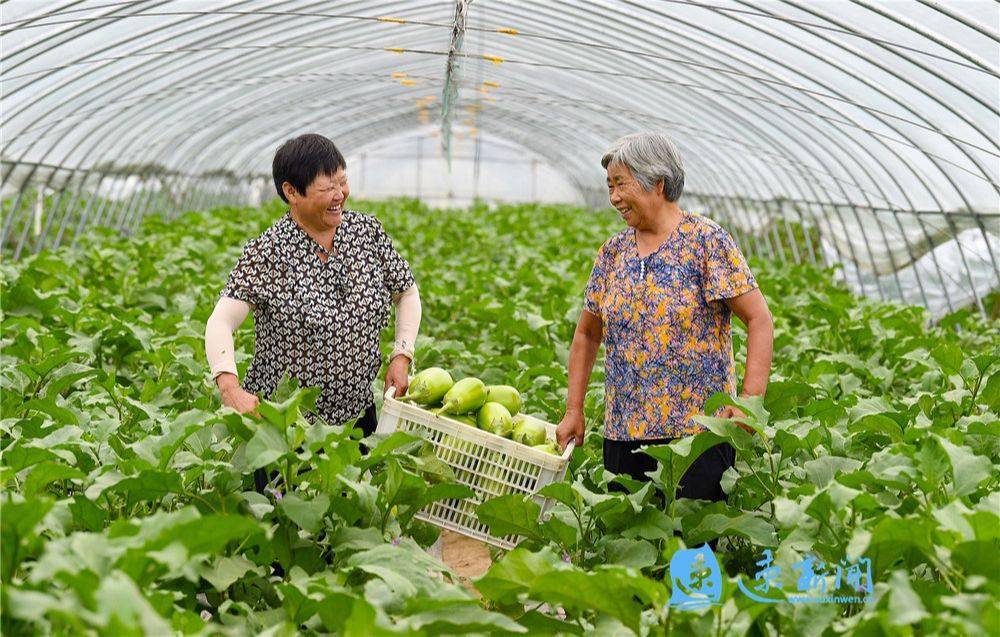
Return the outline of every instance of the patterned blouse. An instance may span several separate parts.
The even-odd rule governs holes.
[[[745,260],[730,234],[705,216],[684,212],[681,222],[659,249],[640,260],[634,230],[629,228],[611,237],[600,249],[586,288],[584,308],[603,320],[603,341],[606,349],[605,372],[605,438],[612,440],[671,438],[693,435],[705,429],[691,418],[702,412],[705,401],[716,392],[736,393],[731,334],[731,311],[723,301],[753,290],[758,286]]]
[[[286,371],[304,386],[318,386],[323,390],[317,402],[317,412],[331,424],[339,424],[356,417],[374,403],[371,387],[381,365],[380,332],[388,323],[392,293],[402,292],[415,283],[407,262],[398,254],[378,219],[352,210],[345,210],[326,261],[321,260],[317,252],[327,253],[287,213],[260,236],[247,243],[220,296],[243,300],[253,305],[256,347],[243,387],[248,391],[268,397]]]

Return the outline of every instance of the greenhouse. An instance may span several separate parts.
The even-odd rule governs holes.
[[[0,4],[0,362],[0,632],[6,635],[491,634],[687,635],[1000,635],[1000,5],[991,0],[752,0],[349,2],[14,0]]]

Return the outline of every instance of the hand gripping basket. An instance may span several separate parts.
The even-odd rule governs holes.
[[[475,508],[487,499],[510,494],[532,495],[544,514],[549,504],[546,498],[535,495],[544,486],[563,479],[575,444],[571,441],[560,457],[518,443],[454,420],[445,415],[439,416],[424,408],[397,400],[392,395],[394,388],[386,393],[376,433],[383,434],[402,431],[423,437],[432,445],[438,457],[452,468],[458,482],[467,486],[476,493],[475,497],[463,500],[448,499],[431,503],[414,517],[429,523],[508,550],[516,547],[518,536],[514,535],[499,537],[491,535],[487,527],[477,519]],[[545,425],[548,439],[555,440],[555,426],[530,416],[525,417]]]

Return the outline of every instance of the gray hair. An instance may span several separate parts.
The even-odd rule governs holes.
[[[661,179],[664,183],[664,195],[669,202],[676,202],[682,194],[684,185],[684,170],[679,151],[669,137],[661,133],[653,132],[642,132],[627,135],[620,138],[611,145],[602,157],[601,164],[605,169],[610,165],[618,165],[627,167],[646,192],[652,191]]]

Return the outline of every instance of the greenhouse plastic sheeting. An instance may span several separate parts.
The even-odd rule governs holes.
[[[132,229],[148,212],[259,201],[275,146],[297,132],[318,131],[336,140],[356,167],[370,148],[391,156],[366,162],[368,184],[391,184],[383,175],[411,170],[394,193],[468,201],[475,196],[504,197],[492,184],[508,182],[525,186],[517,198],[558,199],[605,206],[600,154],[615,137],[641,129],[662,129],[675,138],[686,163],[688,199],[766,256],[787,255],[777,244],[803,227],[819,233],[823,248],[811,256],[845,266],[845,279],[859,291],[908,300],[923,259],[945,247],[929,264],[924,288],[945,285],[947,298],[979,300],[1000,282],[995,245],[1000,232],[998,8],[994,2],[743,2],[542,2],[465,0],[457,2],[11,2],[3,5],[3,245],[16,253],[50,247],[93,223]],[[520,147],[521,164],[483,150],[491,145]],[[476,178],[440,179],[440,172],[470,167]],[[926,290],[916,290],[923,304],[933,305]],[[914,277],[899,274],[917,263]]]

